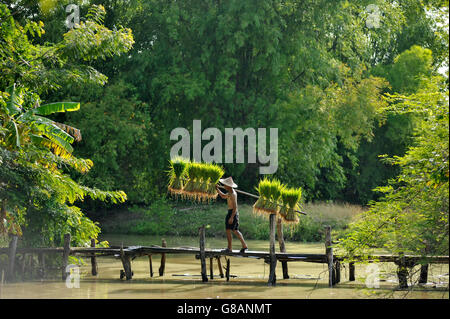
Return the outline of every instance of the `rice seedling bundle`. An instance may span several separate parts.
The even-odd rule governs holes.
[[[207,183],[206,191],[211,197],[215,199],[216,198],[218,194],[215,187],[219,181],[220,178],[224,175],[224,171],[222,167],[219,166],[214,164],[206,164],[208,180]]]
[[[302,192],[301,188],[286,188],[281,191],[281,198],[282,206],[279,213],[283,221],[287,223],[293,223],[295,224],[299,222],[299,219],[296,210],[300,209],[299,205],[301,200]]]
[[[186,170],[188,163],[188,161],[182,158],[176,158],[171,160],[170,159],[169,182],[168,189],[170,193],[177,196],[181,194],[183,190],[184,185],[184,181],[186,174]]]
[[[174,194],[175,193],[179,195],[184,199],[188,199],[200,202],[212,200],[217,198],[217,192],[215,186],[219,181],[219,179],[223,176],[224,172],[223,168],[215,164],[191,162],[186,162],[183,175],[182,181],[185,181],[181,190],[177,188],[176,193],[173,189],[174,182],[169,185],[170,186],[169,191]],[[174,172],[175,168],[170,171]],[[170,167],[174,167],[173,163]]]
[[[193,162],[189,162],[186,169],[187,180],[182,193],[183,197],[183,198],[188,199],[190,198],[195,200],[196,198],[196,191],[198,187],[199,183],[199,174],[200,168],[199,163]]]
[[[218,194],[215,187],[219,180],[224,174],[224,170],[219,166],[215,164],[209,163],[200,163],[198,167],[198,177],[195,189],[196,200],[201,201],[207,201],[216,199]]]
[[[271,214],[277,214],[278,210],[278,202],[281,195],[281,192],[284,186],[276,179],[270,180],[265,177],[262,181],[261,179],[257,188],[256,188],[259,194],[259,198],[253,206],[253,213],[260,215],[267,216]]]

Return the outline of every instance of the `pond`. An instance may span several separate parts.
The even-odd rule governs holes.
[[[432,265],[429,274],[429,285],[406,292],[393,290],[397,284],[395,269],[389,264],[379,264],[380,283],[378,289],[367,289],[366,280],[370,274],[364,265],[356,265],[356,281],[352,282],[348,281],[348,267],[345,263],[341,276],[341,283],[332,288],[328,288],[328,273],[326,264],[299,262],[288,262],[290,279],[282,279],[281,263],[277,264],[277,284],[274,288],[267,285],[269,266],[259,259],[231,257],[231,277],[229,282],[219,276],[219,269],[214,261],[214,279],[203,284],[200,274],[200,262],[192,254],[188,255],[167,255],[164,276],[160,277],[158,273],[160,262],[160,255],[153,255],[153,278],[149,274],[149,262],[146,256],[137,258],[132,261],[133,279],[129,281],[120,280],[121,260],[110,257],[97,258],[99,272],[97,276],[92,276],[90,272],[91,267],[88,258],[85,265],[80,268],[81,275],[79,288],[68,288],[60,278],[0,284],[0,298],[75,298],[92,299],[115,298],[159,298],[163,299],[222,298],[245,299],[264,298],[277,299],[281,298],[290,299],[318,298],[322,299],[377,298],[391,297],[396,298],[419,298],[424,299],[449,298],[449,293],[445,289],[448,285],[448,265]],[[103,235],[100,240],[107,240],[112,245],[160,245],[163,237],[147,236],[113,235]],[[325,248],[323,243],[296,243],[286,242],[287,252],[304,253],[323,253]],[[189,246],[198,247],[198,237],[164,237],[169,247],[180,246]],[[206,248],[226,248],[226,238],[206,238]],[[269,242],[265,241],[249,240],[248,245],[251,250],[268,251]],[[239,249],[240,245],[238,239],[233,239],[233,249]],[[207,266],[209,277],[209,260]]]

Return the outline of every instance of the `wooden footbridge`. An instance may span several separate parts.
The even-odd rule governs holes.
[[[200,260],[200,272],[203,282],[208,281],[206,260],[209,259],[210,280],[214,278],[213,264],[215,259],[219,270],[220,277],[229,281],[231,264],[230,257],[238,257],[262,259],[270,265],[268,284],[272,286],[276,284],[275,269],[279,261],[283,267],[283,279],[289,279],[287,262],[303,262],[322,263],[328,265],[328,280],[330,288],[341,281],[341,264],[345,260],[341,257],[333,255],[333,250],[331,238],[331,227],[326,227],[325,250],[323,254],[314,254],[275,252],[275,218],[273,214],[270,219],[271,233],[269,251],[247,251],[243,253],[238,251],[226,252],[220,249],[205,249],[205,226],[199,227],[199,247],[167,247],[164,240],[161,246],[154,245],[150,246],[133,246],[119,247],[115,246],[106,248],[95,247],[95,240],[91,240],[91,247],[70,247],[70,234],[65,234],[64,239],[64,247],[48,248],[17,248],[18,236],[12,236],[9,247],[0,249],[0,254],[7,254],[9,258],[6,270],[6,280],[14,281],[17,272],[24,274],[37,270],[42,276],[45,271],[45,254],[62,254],[62,280],[66,279],[68,272],[66,271],[69,256],[90,257],[92,269],[92,275],[97,275],[98,271],[97,258],[102,257],[119,258],[122,262],[123,268],[120,272],[120,279],[131,280],[133,276],[132,262],[136,257],[148,256],[150,276],[153,277],[152,255],[161,255],[161,261],[158,274],[163,277],[167,254],[191,254]],[[424,261],[424,256],[411,256],[375,255],[369,257],[369,260],[383,262],[394,262],[398,267],[397,273],[399,280],[400,288],[407,288],[408,271],[415,265]],[[429,256],[425,258],[427,263],[449,263],[449,256]],[[427,283],[428,264],[421,264],[420,283]],[[355,270],[354,263],[349,263],[349,281],[355,281]],[[37,266],[34,262],[36,254],[38,258]],[[222,266],[222,257],[225,261],[225,266]],[[4,269],[1,274],[3,282]]]

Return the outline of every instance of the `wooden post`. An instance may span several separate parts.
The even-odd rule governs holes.
[[[29,270],[30,279],[33,279],[34,263],[34,257],[31,253],[30,255],[30,272]]]
[[[210,261],[210,279],[214,279],[213,276],[213,259],[211,256]]]
[[[41,279],[44,279],[45,277],[45,262],[44,255],[42,252],[38,254],[39,271],[39,275]]]
[[[270,245],[269,249],[270,257],[270,268],[268,284],[270,286],[275,286],[276,282],[276,264],[277,262],[275,252],[275,240],[276,224],[275,222],[276,214],[270,214]]]
[[[221,262],[221,256],[220,256],[216,257],[216,258],[219,270],[220,277],[223,278],[224,278],[224,275]]]
[[[282,221],[281,218],[278,218],[277,223],[277,234],[280,250],[280,252],[285,253],[286,251],[284,238]],[[282,261],[281,264],[282,264],[283,278],[284,279],[289,279],[288,270],[288,265],[286,261]]]
[[[15,266],[16,253],[18,237],[17,235],[12,235],[11,242],[10,240],[9,247],[9,252],[8,259],[9,261],[7,273],[7,280],[11,281],[15,279],[15,272],[14,274],[15,268],[14,270]]]
[[[27,259],[27,256],[24,252],[22,255],[21,274],[22,280],[23,280],[27,279],[25,277],[26,271],[25,271]]]
[[[62,258],[62,280],[66,280],[67,276],[66,267],[67,269],[68,262],[68,258],[70,254],[70,247],[71,235],[69,234],[64,234],[64,247]]]
[[[428,281],[428,274],[429,264],[422,264],[421,267],[420,271],[419,284],[426,284]],[[427,240],[424,241],[425,245],[425,248],[424,253],[427,254],[430,252],[430,246]]]
[[[339,260],[336,260],[334,264],[335,266],[335,282],[336,284],[340,282],[341,274],[341,265]]]
[[[203,226],[199,228],[200,236],[200,249],[201,269],[202,282],[207,282],[208,280],[206,272],[206,268],[205,251],[205,227],[203,224]]]
[[[98,272],[97,259],[96,261],[95,253],[93,253],[93,256],[91,258],[91,272],[93,276],[96,276]],[[91,240],[91,247],[94,248],[95,248],[96,245],[95,240],[93,237]]]
[[[355,266],[354,262],[350,262],[349,265],[349,281],[355,281]]]
[[[164,275],[165,267],[166,258],[166,254],[164,253],[162,253],[161,256],[161,262],[159,270],[159,275],[162,276]],[[166,247],[167,245],[167,244],[164,238],[162,241],[162,247]]]
[[[398,266],[397,274],[399,283],[399,287],[400,289],[404,289],[408,288],[408,269],[407,269],[405,257],[402,254],[399,259],[395,262]]]
[[[331,239],[331,228],[330,226],[326,226],[325,231],[326,229],[325,238],[325,243],[327,260],[328,264],[329,278],[329,287],[332,287],[334,283],[333,257],[333,253]]]
[[[126,280],[131,280],[132,278],[131,262],[130,257],[129,255],[124,253],[123,248],[121,246],[120,255],[124,269],[123,270],[125,274]]]
[[[226,280],[228,283],[230,276],[230,259],[228,258],[226,258],[226,264],[227,262],[226,271]]]
[[[421,265],[419,281],[419,283],[424,284],[426,284],[428,281],[428,272],[429,264],[423,264],[425,265]]]
[[[152,255],[148,255],[149,262],[150,272],[150,277],[153,277],[153,273],[152,260]]]

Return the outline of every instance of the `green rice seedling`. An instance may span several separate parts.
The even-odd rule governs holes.
[[[215,164],[210,163],[212,164],[207,164],[207,173],[208,177],[207,188],[207,192],[212,198],[216,198],[217,196],[217,192],[215,188],[215,187],[219,181],[220,178],[224,175],[224,171],[223,168]]]
[[[221,177],[223,176],[224,172],[223,168],[215,164],[191,162],[184,160],[176,159],[178,160],[171,161],[170,179],[169,183],[170,189],[174,186],[177,187],[177,193],[184,199],[202,202],[217,198],[217,193],[215,187]],[[185,163],[182,175],[180,172],[181,180],[181,185],[185,187],[180,187],[179,182],[175,180],[177,175],[176,170],[178,171],[182,169],[183,164],[179,164],[179,162]]]
[[[208,182],[209,176],[209,168],[208,164],[200,163],[198,165],[198,174],[197,178],[196,191],[200,193],[206,193],[207,189]]]
[[[302,188],[290,188],[288,189],[283,189],[281,193],[281,200],[283,205],[280,210],[280,214],[284,222],[297,224],[300,221],[296,212],[300,207],[299,207],[302,195]]]
[[[196,171],[197,171],[196,164],[195,162],[189,162],[186,168],[186,173],[187,179],[186,183],[184,187],[184,195],[188,195],[188,194],[193,192],[194,191],[196,176],[197,178]]]
[[[273,179],[271,182],[269,189],[270,189],[270,200],[268,206],[269,210],[275,211],[275,213],[278,209],[278,202],[280,198],[281,194],[282,191],[285,186],[281,184],[281,182],[277,179]]]
[[[256,188],[259,194],[259,198],[253,207],[253,213],[260,215],[265,215],[272,214],[277,212],[277,206],[272,202],[275,197],[277,201],[279,196],[281,186],[280,182],[276,180],[275,182],[265,177],[262,181],[261,179],[257,188]]]
[[[186,169],[188,162],[185,158],[178,157],[169,161],[170,165],[170,169],[168,173],[169,175],[169,182],[168,189],[170,193],[177,195],[181,193],[184,185],[184,180],[186,173]]]

